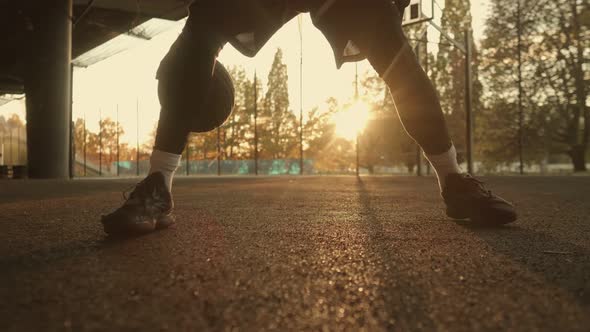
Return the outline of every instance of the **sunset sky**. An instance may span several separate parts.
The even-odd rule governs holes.
[[[176,28],[162,34],[140,46],[86,68],[76,68],[74,75],[74,118],[86,117],[89,130],[97,132],[99,115],[115,119],[117,106],[119,110],[119,119],[126,131],[121,141],[134,143],[138,131],[140,141],[144,141],[153,129],[159,115],[159,104],[156,94],[157,82],[154,77],[159,62],[182,28],[180,23]],[[304,41],[303,48],[304,63],[303,76],[303,108],[305,112],[316,106],[322,106],[326,99],[333,96],[346,103],[353,95],[355,64],[347,64],[340,70],[336,69],[332,51],[322,34],[312,26],[309,15],[304,15],[302,20]],[[299,96],[299,60],[300,54],[298,21],[294,19],[283,27],[269,42],[254,59],[243,56],[229,45],[224,48],[219,59],[226,66],[243,66],[251,78],[257,72],[264,85],[277,48],[284,49],[284,60],[288,67],[291,107],[295,112],[300,109]],[[487,13],[488,0],[472,0],[475,36],[476,40],[481,40],[484,24]],[[16,101],[0,107],[0,115],[8,116],[14,112],[24,117],[24,101]],[[371,69],[366,61],[359,64],[359,73],[363,73]],[[136,102],[139,102],[139,129],[136,124]],[[438,36],[435,29],[429,32],[430,38],[436,41]],[[440,20],[440,10],[435,15]]]

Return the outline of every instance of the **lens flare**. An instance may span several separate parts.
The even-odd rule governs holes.
[[[335,132],[337,136],[350,140],[354,140],[358,134],[359,134],[363,131],[367,124],[369,119],[369,106],[365,103],[361,101],[358,101],[349,107],[335,114],[332,119],[335,126]]]

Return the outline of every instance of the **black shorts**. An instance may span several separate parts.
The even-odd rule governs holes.
[[[224,42],[229,42],[243,54],[252,57],[259,51],[278,29],[301,12],[309,12],[314,24],[327,38],[334,52],[338,68],[345,62],[364,60],[373,49],[383,42],[378,40],[385,25],[394,25],[401,30],[401,11],[409,1],[405,0],[398,0],[397,5],[390,0],[196,0],[190,7],[190,13],[186,28],[216,34]],[[390,30],[391,26],[385,29]]]

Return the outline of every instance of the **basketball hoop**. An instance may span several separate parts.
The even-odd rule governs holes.
[[[421,23],[433,20],[434,16],[434,0],[411,0],[410,3],[406,8],[403,14],[402,21],[402,25],[405,26]]]

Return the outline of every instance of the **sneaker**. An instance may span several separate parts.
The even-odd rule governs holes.
[[[484,183],[467,174],[451,174],[446,177],[445,186],[442,195],[447,207],[446,212],[447,216],[454,219],[468,219],[478,223],[494,225],[500,225],[514,222],[517,218],[517,214],[513,205],[485,188]]]
[[[164,182],[164,177],[161,172],[157,172],[150,175],[135,186],[135,188],[128,197],[124,192],[123,196],[126,201],[121,207],[110,214],[102,216],[101,221],[104,227],[104,231],[110,235],[135,235],[147,233],[160,229],[168,227],[174,223],[174,218],[172,214],[173,204],[172,196]]]

